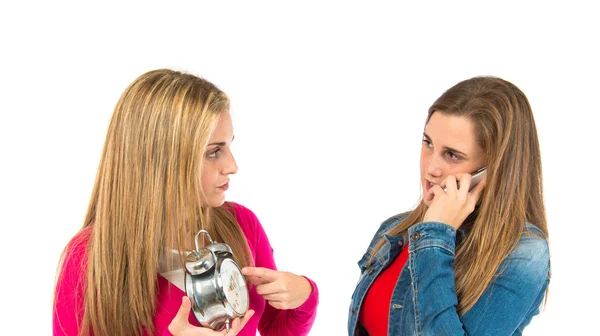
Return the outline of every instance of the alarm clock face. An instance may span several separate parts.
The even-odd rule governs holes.
[[[223,287],[223,292],[232,309],[240,316],[244,314],[248,310],[249,299],[247,287],[244,277],[236,263],[230,259],[226,259],[221,263],[220,270],[220,275]]]

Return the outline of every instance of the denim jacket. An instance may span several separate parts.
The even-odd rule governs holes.
[[[458,302],[455,287],[453,266],[457,233],[460,240],[465,233],[462,229],[456,230],[447,224],[436,222],[424,222],[412,226],[405,237],[388,235],[389,231],[401,222],[408,215],[405,213],[391,218],[383,222],[373,239],[367,251],[358,263],[361,274],[352,298],[349,311],[348,330],[349,335],[368,335],[358,321],[359,312],[366,293],[378,275],[393,262],[408,242],[409,248],[409,257],[394,288],[389,309],[388,335],[520,335],[531,320],[538,312],[549,282],[550,266],[548,245],[540,230],[532,224],[525,223],[524,232],[517,246],[501,264],[497,275],[473,307],[462,316],[457,313],[456,308]],[[382,236],[386,239],[385,245],[378,251],[373,260],[372,265],[368,267],[371,251]],[[540,236],[526,233],[537,232]]]

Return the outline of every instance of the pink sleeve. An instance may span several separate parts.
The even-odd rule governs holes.
[[[83,303],[85,278],[87,267],[87,245],[91,228],[83,231],[74,237],[68,245],[64,257],[56,285],[53,307],[53,335],[78,335],[83,317],[84,307]]]
[[[318,303],[318,289],[316,284],[311,280],[305,277],[310,283],[313,289],[311,294],[307,300],[298,308],[291,310],[280,310],[275,308],[268,304],[265,305],[265,310],[259,322],[258,327],[260,334],[264,336],[277,335],[293,335],[295,336],[308,334],[315,320]],[[253,244],[256,254],[256,258],[255,263],[257,267],[263,267],[275,270],[277,269],[273,255],[273,251],[268,238],[261,224],[255,214],[250,210],[238,204],[234,204],[235,208],[236,216],[240,225],[244,231],[248,230],[247,236],[251,237],[256,241],[248,243]]]

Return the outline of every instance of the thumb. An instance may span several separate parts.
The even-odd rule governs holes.
[[[186,296],[182,296],[182,303],[180,307],[174,320],[176,320],[180,323],[187,323],[189,314],[191,307],[191,303],[190,299]]]
[[[169,332],[174,335],[178,334],[181,330],[187,326],[188,322],[188,316],[190,311],[191,305],[190,299],[185,295],[182,299],[182,303],[176,315],[171,322],[168,327]]]
[[[229,332],[225,335],[228,336],[235,336],[238,332],[240,328],[240,322],[239,318],[235,318],[231,324]]]

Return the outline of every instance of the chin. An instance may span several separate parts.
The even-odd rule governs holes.
[[[221,196],[222,197],[214,197],[206,199],[202,202],[204,207],[217,207],[222,206],[225,202],[225,198]]]
[[[225,199],[224,198],[221,198],[217,199],[211,200],[210,205],[212,207],[217,207],[221,206],[225,203]]]

